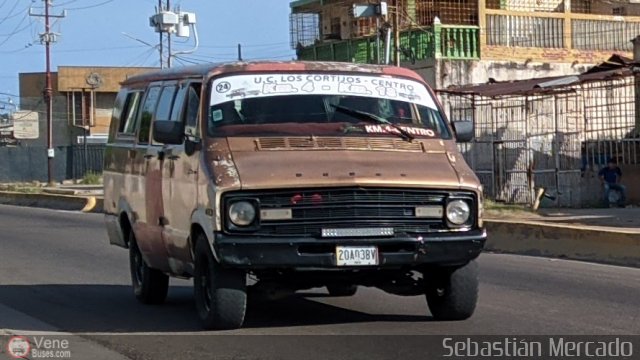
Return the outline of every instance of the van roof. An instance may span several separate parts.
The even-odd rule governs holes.
[[[257,61],[251,62],[212,63],[187,66],[148,72],[130,77],[121,84],[125,85],[135,83],[187,78],[204,78],[229,73],[264,72],[284,72],[288,71],[297,72],[330,72],[353,73],[365,73],[406,77],[423,82],[424,80],[416,73],[408,69],[394,66],[359,64],[340,62],[335,62],[273,61]]]

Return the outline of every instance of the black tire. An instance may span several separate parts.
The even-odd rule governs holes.
[[[476,261],[471,261],[465,266],[455,269],[439,269],[433,274],[427,274],[428,283],[426,285],[426,299],[431,313],[436,320],[463,320],[472,316],[475,309],[478,297],[478,267]]]
[[[357,285],[327,285],[327,289],[330,295],[333,296],[346,297],[355,295],[358,289]]]
[[[194,280],[194,292],[196,309],[203,328],[223,330],[240,328],[243,324],[246,311],[247,297],[246,274],[243,270],[226,269],[219,265],[213,256],[207,239],[201,235],[196,238]]]
[[[147,266],[138,247],[133,231],[129,232],[129,250],[130,270],[133,290],[136,297],[139,301],[145,304],[162,304],[165,300],[167,296],[169,283],[169,277],[160,271]]]

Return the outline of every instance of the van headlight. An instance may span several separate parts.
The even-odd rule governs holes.
[[[228,211],[229,219],[233,224],[237,226],[244,227],[248,226],[254,223],[257,214],[257,210],[255,204],[249,201],[238,201],[230,204]]]
[[[453,200],[447,204],[446,209],[446,216],[448,220],[451,224],[459,226],[465,224],[469,220],[471,213],[470,206],[466,201],[460,200]]]

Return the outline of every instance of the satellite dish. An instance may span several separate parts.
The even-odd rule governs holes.
[[[95,88],[99,87],[102,85],[103,81],[102,76],[99,74],[94,72],[89,74],[86,78],[86,83],[91,86]]]

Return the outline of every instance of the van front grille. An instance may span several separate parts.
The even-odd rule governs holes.
[[[393,228],[395,234],[402,233],[412,234],[438,232],[449,230],[445,218],[416,218],[415,208],[419,206],[440,206],[444,208],[448,197],[467,199],[474,210],[475,197],[472,193],[425,190],[370,188],[355,188],[314,189],[254,192],[233,192],[224,195],[224,204],[239,198],[257,200],[261,210],[278,209],[291,209],[291,218],[279,220],[261,220],[260,225],[252,234],[264,236],[308,236],[319,237],[323,228]],[[226,230],[230,233],[237,233],[231,229]],[[246,231],[237,231],[246,234]]]

